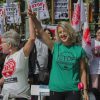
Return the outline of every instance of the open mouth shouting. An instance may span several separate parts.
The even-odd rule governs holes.
[[[59,34],[60,39],[64,42],[65,42],[69,39],[68,38],[67,34]]]

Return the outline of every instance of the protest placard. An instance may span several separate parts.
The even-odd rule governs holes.
[[[69,15],[68,17],[68,1],[70,0],[55,0],[54,3],[54,8],[55,12],[54,10],[55,15],[55,19],[68,19]]]
[[[46,0],[29,0],[29,2],[31,6],[32,11],[35,12],[36,12],[37,16],[37,18],[41,20],[49,18],[49,14],[47,5]]]
[[[8,4],[9,3],[4,3],[4,6],[6,18],[6,23],[8,24],[17,23],[15,24],[20,24],[21,22],[21,21],[20,17],[21,19],[20,14],[19,10],[20,12],[19,7],[17,1],[16,3],[12,3]]]
[[[0,17],[0,36],[3,34],[4,30],[4,19]]]
[[[3,6],[0,6],[0,18],[3,17],[4,11]]]

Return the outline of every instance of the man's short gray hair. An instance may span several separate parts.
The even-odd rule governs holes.
[[[20,41],[20,36],[14,29],[10,29],[10,30],[6,32],[3,34],[3,38],[5,38],[7,43],[11,44],[13,48],[14,47],[19,47]]]

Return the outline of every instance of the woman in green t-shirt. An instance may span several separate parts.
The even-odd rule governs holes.
[[[87,91],[86,90],[87,88],[86,73],[85,57],[85,53],[81,46],[77,45],[76,42],[76,35],[74,30],[69,23],[65,22],[60,22],[57,27],[57,40],[55,42],[49,38],[49,37],[48,33],[44,31],[42,27],[40,22],[37,20],[36,15],[36,14],[31,11],[30,7],[29,6],[28,13],[31,17],[33,19],[33,23],[34,25],[41,37],[48,46],[52,52],[53,57],[52,62],[52,67],[50,75],[49,87],[50,91],[50,100],[80,100],[81,98],[81,94],[78,88],[78,83],[82,82],[84,85],[83,94],[84,92],[84,100],[89,100],[88,97]]]

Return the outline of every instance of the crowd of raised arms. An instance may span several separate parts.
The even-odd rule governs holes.
[[[83,100],[90,100],[89,97],[90,92],[93,92],[95,96],[96,100],[100,100],[100,92],[98,89],[99,85],[100,65],[100,28],[97,29],[95,39],[94,37],[91,41],[92,61],[88,62],[90,58],[87,57],[87,53],[86,52],[82,47],[81,45],[77,44],[77,34],[73,28],[72,28],[71,24],[65,21],[60,21],[57,26],[56,29],[56,38],[52,37],[52,32],[48,29],[43,29],[41,22],[37,19],[36,14],[37,13],[32,12],[32,11],[29,4],[28,6],[29,28],[29,37],[27,41],[25,43],[23,47],[19,48],[20,46],[20,41],[21,39],[19,33],[18,33],[13,29],[11,29],[3,34],[1,40],[2,52],[6,55],[2,71],[1,70],[2,75],[0,81],[1,91],[0,100],[38,100],[38,96],[31,96],[31,89],[30,85],[38,85],[43,84],[38,80],[40,70],[48,68],[50,75],[49,82],[45,82],[47,83],[45,84],[49,86],[50,94],[49,98],[45,97],[42,97],[42,100]],[[80,85],[83,84],[82,92],[79,88],[79,84]]]

